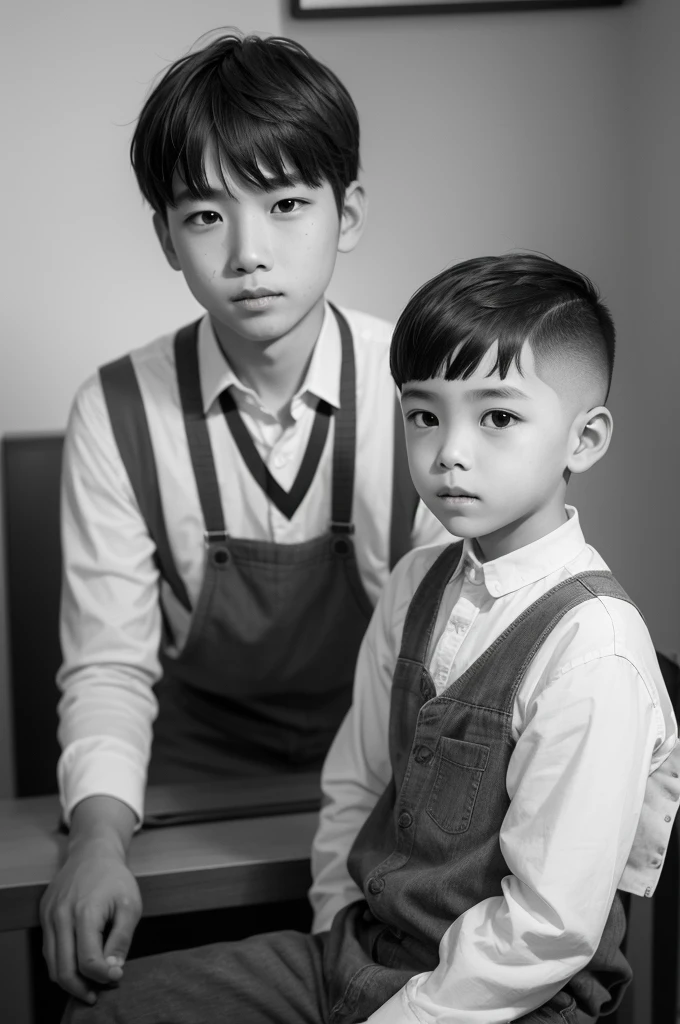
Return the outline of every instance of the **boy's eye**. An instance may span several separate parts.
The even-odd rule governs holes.
[[[292,198],[285,199],[281,199],[274,204],[273,210],[285,214],[294,212],[303,206],[306,205],[303,200]]]
[[[518,418],[512,414],[501,410],[493,410],[484,414],[481,421],[481,425],[491,427],[498,430],[507,428],[518,422]]]
[[[429,428],[437,426],[439,422],[435,414],[421,410],[408,413],[408,420],[414,424],[417,428]]]
[[[190,223],[196,224],[202,226],[211,226],[218,222],[222,219],[219,213],[214,211],[206,210],[191,215],[188,219]]]

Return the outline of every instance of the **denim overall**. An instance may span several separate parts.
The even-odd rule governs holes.
[[[332,415],[335,419],[332,484],[331,521],[328,532],[307,542],[287,544],[231,537],[227,532],[201,394],[197,348],[197,323],[181,329],[175,339],[175,362],[188,445],[205,525],[205,559],[202,589],[193,609],[173,561],[163,515],[153,451],[139,387],[129,356],[99,371],[116,442],[156,550],[160,573],[192,616],[187,640],[177,657],[161,651],[164,674],[156,689],[159,702],[149,782],[191,781],[210,776],[270,774],[274,770],[318,769],[337,728],[349,706],[355,661],[372,609],[359,575],[354,548],[352,515],[356,425],[354,351],[350,328],[342,314],[332,307],[340,329],[342,356],[339,410],[320,402],[298,477],[289,493],[279,487],[260,458],[228,391],[220,397],[223,413],[247,466],[269,496],[290,519],[307,491],[322,454]],[[395,478],[391,536],[391,564],[410,548],[410,531],[417,498],[409,481],[401,417],[395,416]]]
[[[461,914],[484,899],[501,895],[501,879],[509,873],[500,848],[499,832],[509,805],[505,779],[514,744],[510,727],[516,694],[532,658],[554,626],[569,609],[598,595],[630,600],[609,572],[585,572],[557,585],[528,608],[490,645],[465,673],[438,696],[427,668],[428,652],[444,589],[461,557],[462,544],[454,544],[442,553],[418,587],[407,612],[400,654],[394,674],[389,727],[389,747],[393,778],[356,838],[348,858],[349,872],[366,897],[346,907],[334,919],[325,953],[325,972],[329,988],[330,1024],[363,1021],[417,973],[433,970],[439,962],[438,945],[445,931]],[[626,923],[621,898],[617,892],[595,957],[547,1004],[522,1018],[524,1022],[589,1022],[617,1005],[632,973],[620,949]]]

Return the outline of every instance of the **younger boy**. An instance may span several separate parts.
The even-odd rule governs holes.
[[[586,1024],[617,1004],[631,974],[620,948],[626,923],[620,891],[651,895],[658,878],[680,791],[676,724],[643,619],[583,537],[575,509],[563,504],[568,477],[594,466],[609,446],[613,420],[605,405],[615,351],[611,317],[587,279],[541,256],[514,255],[469,261],[441,274],[414,295],[396,326],[391,351],[392,372],[401,391],[411,472],[421,498],[461,544],[421,548],[401,559],[380,599],[359,654],[352,707],[333,744],[322,773],[326,799],[313,851],[315,936],[284,932],[131,962],[119,990],[102,993],[96,1010],[73,1007],[71,1021],[170,1022],[237,1020],[242,1024],[369,1021],[373,1024],[495,1024],[510,1021]]]

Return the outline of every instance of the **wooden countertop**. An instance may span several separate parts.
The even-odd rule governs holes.
[[[238,780],[238,784],[164,786],[150,788],[147,797],[147,812],[150,822],[179,821],[162,827],[145,827],[132,840],[128,863],[139,882],[146,916],[278,901],[303,896],[310,883],[309,856],[317,819],[319,788],[317,775],[292,775],[263,780]],[[55,796],[0,801],[0,932],[37,926],[40,896],[58,868],[65,850],[66,838],[59,828],[59,804]]]

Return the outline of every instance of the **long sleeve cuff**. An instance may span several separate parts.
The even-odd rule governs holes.
[[[367,1019],[367,1024],[424,1024],[423,1020],[413,1012],[406,998],[403,988],[396,993]]]
[[[109,796],[117,799],[129,806],[137,817],[136,829],[140,828],[144,813],[144,797],[146,781],[146,761],[133,746],[108,736],[98,736],[75,741],[65,749],[59,761],[57,772],[64,822],[69,826],[73,810],[78,803],[91,796]]]

